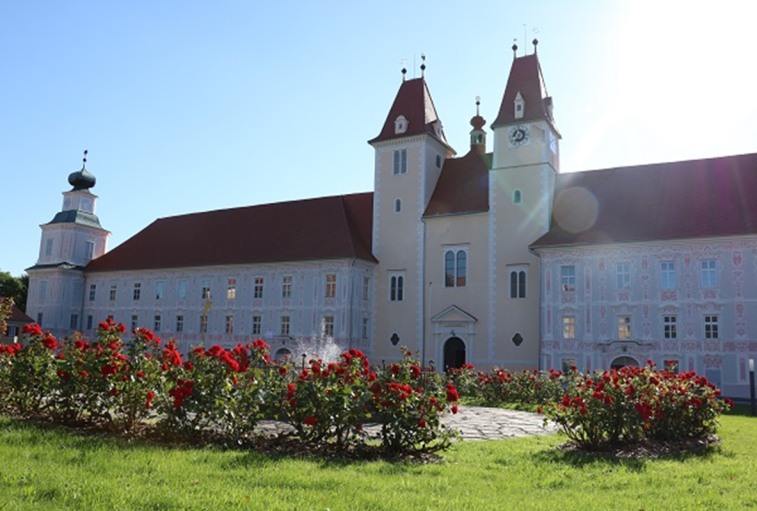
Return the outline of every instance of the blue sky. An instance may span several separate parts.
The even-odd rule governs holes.
[[[401,80],[402,61],[406,59],[410,77],[419,74],[420,54],[427,55],[427,81],[450,143],[464,155],[476,95],[482,97],[481,114],[491,123],[496,116],[512,59],[513,39],[530,53],[534,36],[540,40],[539,54],[549,93],[554,97],[556,122],[562,134],[562,171],[571,171],[757,152],[757,73],[753,66],[757,35],[752,26],[757,10],[755,2],[601,1],[354,2],[144,1],[32,1],[0,2],[0,157],[4,242],[0,255],[0,270],[17,275],[37,261],[41,225],[60,211],[68,174],[80,168],[83,149],[89,149],[88,169],[97,176],[98,217],[111,234],[112,249],[158,218],[198,211],[372,190],[374,154],[366,141],[379,132]]]

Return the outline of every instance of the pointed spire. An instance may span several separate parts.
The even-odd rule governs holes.
[[[470,121],[470,123],[473,128],[470,132],[471,149],[477,149],[480,154],[484,154],[486,150],[486,133],[484,129],[486,122],[484,118],[480,116],[480,97],[476,96],[476,114]]]

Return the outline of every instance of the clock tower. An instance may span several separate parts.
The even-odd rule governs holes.
[[[490,324],[490,354],[501,366],[516,369],[533,367],[533,360],[538,360],[539,332],[539,279],[538,258],[530,252],[529,245],[549,230],[555,178],[559,168],[558,132],[554,124],[552,99],[548,94],[536,51],[538,42],[534,40],[534,53],[517,57],[517,46],[513,46],[513,61],[497,118],[492,125],[494,144],[492,166],[489,175],[490,286],[489,290]]]
[[[83,269],[91,260],[105,253],[110,233],[101,226],[95,210],[97,198],[90,190],[96,185],[96,178],[86,168],[86,150],[81,170],[69,174],[68,181],[72,189],[63,193],[63,207],[50,222],[41,225],[42,232],[38,262],[26,271],[29,275],[29,294],[26,312],[45,329],[65,335],[71,331],[81,329],[81,310],[83,305],[85,277]],[[63,297],[62,301],[52,297]]]

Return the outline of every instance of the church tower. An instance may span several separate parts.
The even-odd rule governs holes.
[[[93,259],[105,253],[110,233],[102,227],[96,214],[97,196],[89,191],[96,185],[96,178],[86,168],[86,150],[81,170],[69,174],[68,181],[72,189],[63,193],[63,207],[51,221],[41,226],[42,232],[39,255],[36,265],[28,269],[29,279],[29,292],[27,313],[45,329],[61,335],[66,335],[72,330],[81,330],[82,309],[84,302],[85,285],[84,267]]]
[[[559,170],[559,134],[554,123],[552,98],[548,95],[537,53],[538,40],[534,40],[534,54],[517,57],[517,45],[513,46],[514,58],[497,118],[492,125],[494,144],[493,162],[489,177],[490,209],[489,227],[490,235],[490,283],[489,296],[490,318],[489,358],[510,369],[534,368],[534,361],[538,361],[540,292],[538,258],[530,252],[529,245],[549,230],[556,174]]]
[[[421,78],[407,80],[403,68],[403,80],[383,126],[378,136],[369,141],[375,152],[375,172],[372,252],[378,261],[375,274],[373,318],[377,318],[372,328],[373,350],[371,357],[377,360],[395,360],[401,358],[400,346],[405,346],[414,351],[419,350],[423,336],[423,318],[424,280],[423,271],[425,228],[422,217],[438,180],[445,159],[455,154],[447,141],[425,79],[425,62]]]

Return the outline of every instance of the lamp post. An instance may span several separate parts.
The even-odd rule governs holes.
[[[750,384],[750,394],[751,412],[752,416],[757,416],[757,401],[755,397],[755,366],[754,359],[750,357],[749,362]]]

